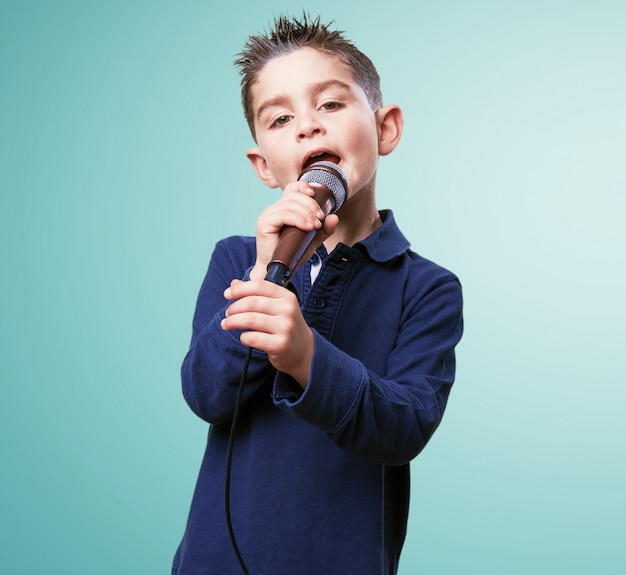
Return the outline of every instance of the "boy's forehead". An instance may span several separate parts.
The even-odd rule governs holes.
[[[321,85],[329,80],[334,79],[349,85],[357,85],[351,70],[341,59],[338,55],[322,52],[314,48],[304,47],[287,54],[274,57],[265,64],[250,87],[251,92],[253,109],[257,110],[263,100],[287,89],[304,89],[308,86]]]

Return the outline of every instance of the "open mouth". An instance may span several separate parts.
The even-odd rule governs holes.
[[[338,164],[341,159],[337,156],[327,152],[321,152],[316,154],[311,155],[306,161],[303,166],[303,170],[304,169],[317,162],[323,161]]]

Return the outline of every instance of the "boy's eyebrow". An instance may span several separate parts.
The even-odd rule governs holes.
[[[282,95],[278,95],[267,100],[260,105],[256,113],[257,119],[261,118],[264,112],[268,109],[275,106],[279,106],[285,104],[288,100],[287,96]]]
[[[327,89],[332,88],[336,88],[345,91],[353,92],[350,85],[339,80],[333,79],[325,81],[316,83],[311,86],[309,91],[314,94],[322,92]],[[288,101],[288,97],[285,95],[278,95],[263,102],[259,107],[256,113],[257,119],[261,118],[262,114],[270,107],[283,105]]]

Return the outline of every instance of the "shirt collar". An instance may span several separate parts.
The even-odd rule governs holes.
[[[391,210],[380,210],[380,214],[383,224],[366,238],[356,244],[355,247],[359,246],[366,251],[369,257],[374,261],[381,263],[390,261],[404,253],[409,249],[410,244],[396,224],[395,219]]]

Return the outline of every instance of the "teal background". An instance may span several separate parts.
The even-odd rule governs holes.
[[[179,366],[188,344],[195,298],[216,240],[231,233],[253,233],[257,213],[277,196],[258,182],[243,153],[252,143],[240,110],[238,77],[231,63],[247,36],[265,28],[275,13],[305,9],[333,20],[374,60],[381,74],[386,102],[401,104],[406,120],[403,141],[393,154],[380,160],[379,207],[392,207],[416,250],[459,273],[464,286],[466,334],[458,352],[458,378],[443,425],[414,464],[410,526],[400,574],[619,574],[626,572],[625,328],[626,44],[626,2],[614,0],[479,1],[289,2],[113,1],[108,2],[0,0],[1,379],[0,558],[2,573],[165,574],[182,533],[207,429],[187,408],[180,393]]]

